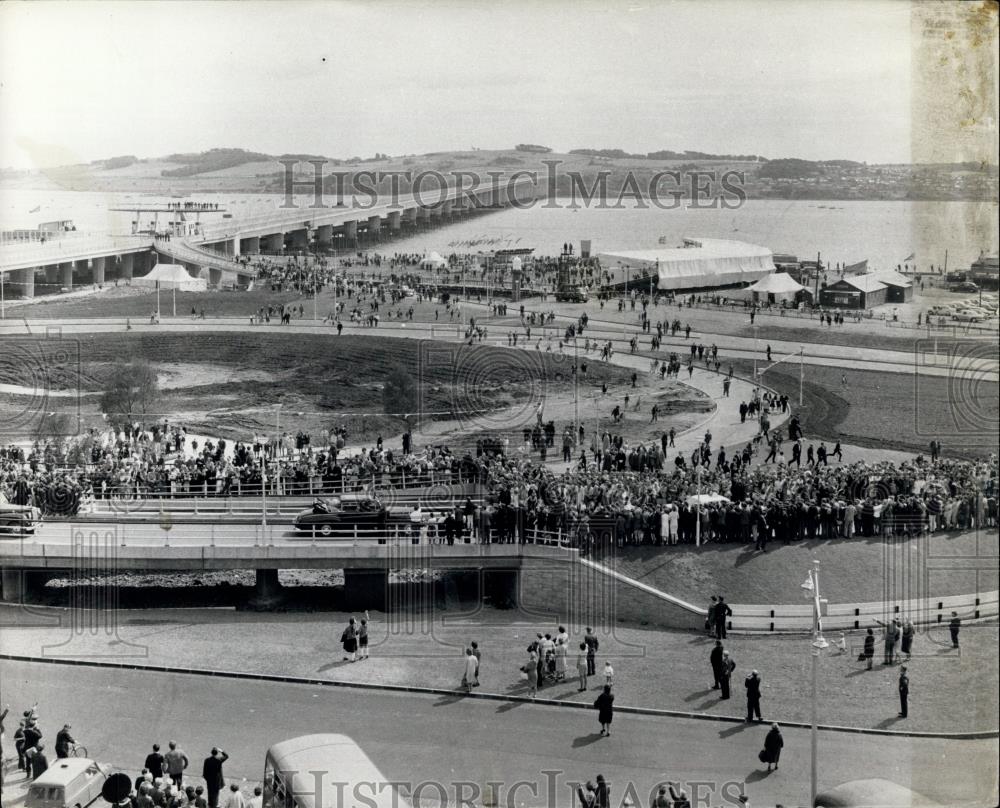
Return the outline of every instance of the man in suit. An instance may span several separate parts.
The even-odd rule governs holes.
[[[584,641],[586,648],[587,676],[593,676],[596,672],[596,653],[599,647],[599,641],[592,628],[587,626]]]
[[[710,662],[713,674],[713,684],[712,689],[719,689],[721,686],[721,679],[724,651],[722,642],[717,640],[710,654]]]
[[[164,756],[160,751],[160,744],[153,744],[152,751],[145,759],[144,768],[151,773],[153,778],[162,778],[164,773]]]
[[[210,756],[205,759],[203,765],[203,778],[206,782],[207,800],[209,808],[218,808],[219,794],[225,783],[223,775],[223,764],[229,757],[227,753],[217,747],[213,747]]]
[[[902,718],[908,718],[908,697],[909,681],[907,673],[907,667],[904,665],[900,667],[898,683],[898,687],[900,702],[900,711],[899,716]]]
[[[721,700],[728,700],[730,697],[730,687],[731,675],[736,666],[735,663],[726,651],[723,651],[723,655],[722,668],[720,672]]]
[[[760,693],[761,679],[757,670],[753,670],[750,675],[745,679],[745,686],[747,694],[747,716],[746,721],[751,722],[755,716],[758,721],[762,720],[760,706]]]
[[[724,601],[724,596],[719,595],[715,610],[715,627],[717,639],[726,639],[726,632],[727,618],[732,616],[733,613],[730,607]]]

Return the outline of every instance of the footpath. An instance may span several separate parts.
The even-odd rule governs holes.
[[[545,617],[516,610],[428,611],[388,622],[382,613],[371,614],[371,659],[345,663],[338,639],[350,615],[342,613],[252,613],[221,609],[175,609],[107,612],[111,623],[87,628],[87,619],[103,620],[99,613],[76,613],[63,609],[0,607],[0,654],[128,665],[149,665],[308,678],[354,686],[388,686],[396,688],[430,688],[460,695],[464,648],[475,639],[482,652],[481,685],[474,692],[505,697],[528,696],[518,668],[527,660],[526,648],[537,632],[557,632]],[[755,668],[763,678],[762,717],[772,722],[810,722],[810,638],[798,636],[731,636],[723,643],[738,666],[732,678],[732,698],[726,701],[713,689],[709,655],[715,641],[701,633],[616,627],[597,631],[600,642],[596,676],[589,679],[587,692],[579,693],[573,666],[583,627],[572,628],[566,681],[542,686],[537,698],[590,705],[604,683],[603,666],[612,662],[617,706],[681,712],[717,719],[745,719],[744,678]],[[877,646],[876,664],[870,673],[857,659],[865,632],[848,633],[848,653],[838,653],[833,642],[819,664],[819,719],[821,724],[890,731],[955,733],[997,730],[999,672],[994,660],[999,635],[996,623],[963,627],[960,652],[952,649],[945,627],[918,630],[910,662],[910,716],[898,719],[897,666],[881,665],[881,641]]]

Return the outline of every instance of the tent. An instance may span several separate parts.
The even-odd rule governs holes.
[[[420,265],[421,267],[438,269],[447,267],[447,262],[438,252],[432,252],[420,261]]]
[[[205,291],[208,287],[205,279],[201,277],[192,277],[182,265],[176,264],[157,264],[147,275],[134,278],[131,282],[133,286],[166,290],[193,291]]]
[[[642,289],[646,277],[655,276],[659,290],[703,289],[737,285],[753,282],[775,271],[771,250],[764,247],[731,239],[684,239],[683,246],[675,248],[601,253],[599,257],[602,268],[614,274],[614,286],[626,281]]]
[[[784,301],[795,302],[800,293],[812,294],[809,289],[796,281],[786,273],[773,273],[762,278],[746,289],[754,302],[769,303],[776,303]]]

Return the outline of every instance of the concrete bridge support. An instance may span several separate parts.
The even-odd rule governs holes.
[[[280,233],[266,235],[262,237],[260,242],[262,251],[268,254],[282,254],[284,247],[284,234]]]
[[[409,227],[415,227],[418,220],[418,208],[411,208],[402,212],[402,221]]]
[[[5,567],[0,571],[0,597],[6,603],[29,603],[35,600],[51,576],[51,572]]]
[[[134,255],[132,253],[120,255],[119,278],[126,281],[131,281],[133,276],[134,264]]]
[[[12,274],[13,282],[22,298],[33,298],[35,286],[35,267],[18,270]]]
[[[209,270],[209,284],[212,286],[217,288],[221,286],[223,274],[221,269],[210,267]]]
[[[381,217],[377,215],[368,218],[368,237],[369,241],[376,241],[380,238],[381,222]]]
[[[418,226],[428,224],[430,221],[432,214],[432,209],[425,207],[416,208],[417,220]]]
[[[388,229],[392,232],[397,232],[401,230],[402,224],[402,213],[399,211],[390,211],[387,216]]]
[[[103,285],[105,281],[106,259],[103,257],[100,257],[92,259],[92,277],[93,283]]]
[[[240,239],[239,255],[248,254],[258,254],[260,251],[260,237],[250,237],[248,238]]]
[[[346,246],[353,247],[357,246],[357,233],[358,221],[348,221],[344,223],[344,233]]]
[[[90,262],[87,258],[74,262],[74,273],[76,281],[82,284],[89,283],[92,276],[91,273]]]
[[[309,231],[305,228],[300,228],[285,234],[285,242],[286,248],[295,252],[307,252],[309,244]]]
[[[239,237],[235,237],[227,243],[227,254],[231,256],[236,257],[241,255],[241,240]]]
[[[451,218],[453,211],[453,202],[450,200],[446,200],[442,203],[441,210],[441,215],[446,218]]]
[[[279,603],[283,597],[283,589],[279,581],[277,569],[256,569],[255,592],[250,604],[252,608],[261,609],[271,608]]]
[[[73,284],[73,276],[74,266],[72,262],[60,264],[60,276],[59,280],[60,286],[72,290]]]
[[[328,250],[332,246],[333,240],[333,225],[321,225],[316,228],[315,235],[316,245],[317,249],[324,251]]]
[[[387,601],[388,583],[388,570],[358,569],[344,569],[345,607],[349,610],[357,610],[370,609],[385,610]]]

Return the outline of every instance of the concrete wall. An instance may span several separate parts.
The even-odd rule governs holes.
[[[564,625],[572,632],[581,631],[588,625],[600,630],[621,623],[688,629],[704,629],[704,614],[699,610],[692,610],[649,587],[613,573],[599,565],[582,560],[558,562],[525,558],[520,574],[518,605],[521,610],[546,617],[546,622]]]

